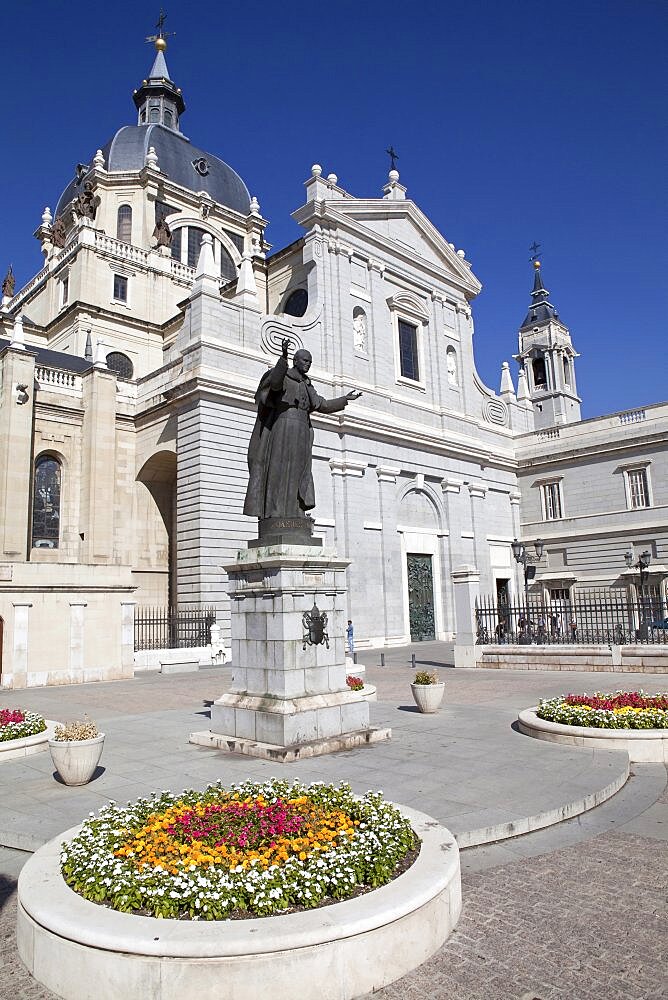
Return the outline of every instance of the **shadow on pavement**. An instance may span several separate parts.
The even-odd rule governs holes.
[[[3,874],[0,874],[0,912],[9,901],[11,896],[15,892],[17,885],[17,879],[11,878]]]
[[[106,768],[98,764],[90,780],[87,784],[92,783],[104,774],[106,770]],[[55,781],[65,787],[71,787],[66,784],[61,777],[57,770],[52,773]]]

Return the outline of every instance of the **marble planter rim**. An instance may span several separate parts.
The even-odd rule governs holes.
[[[626,750],[632,762],[663,762],[668,760],[668,729],[610,729],[563,724],[542,719],[537,715],[538,705],[518,712],[518,724],[521,732],[525,735],[540,739],[547,742],[566,743],[605,750]]]
[[[459,851],[453,834],[429,816],[407,807],[400,806],[422,842],[419,856],[410,868],[388,884],[357,897],[312,910],[245,920],[211,921],[188,921],[141,916],[117,911],[84,899],[68,887],[60,872],[60,846],[62,841],[71,839],[81,830],[80,825],[70,829],[38,850],[23,867],[18,883],[19,909],[30,917],[43,931],[85,947],[110,952],[172,959],[179,958],[205,959],[274,954],[278,957],[287,950],[304,949],[360,935],[373,935],[374,930],[419,910],[459,880]],[[459,916],[460,900],[452,925]]]
[[[48,743],[49,747],[54,746],[58,747],[69,746],[90,746],[105,739],[106,733],[98,733],[98,735],[84,740],[57,740],[53,737],[48,738]],[[60,723],[56,723],[56,725],[63,725]]]
[[[41,732],[27,737],[22,737],[12,740],[0,741],[0,763],[21,756],[47,749],[49,740],[53,737],[56,728],[60,723],[54,720],[45,719],[47,729]]]

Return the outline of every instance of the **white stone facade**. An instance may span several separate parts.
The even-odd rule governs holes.
[[[314,415],[315,532],[343,558],[349,559],[347,617],[354,619],[356,648],[410,642],[409,566],[432,577],[431,618],[426,625],[438,639],[472,642],[472,603],[477,593],[520,593],[522,584],[509,547],[513,538],[545,538],[547,554],[535,583],[546,590],[633,582],[622,554],[651,549],[653,581],[665,602],[668,555],[666,448],[668,404],[581,422],[572,339],[540,288],[533,298],[548,311],[521,327],[518,358],[524,363],[516,391],[506,364],[498,394],[481,383],[474,361],[472,304],[481,287],[468,262],[411,201],[395,170],[378,198],[357,198],[313,166],[304,202],[293,215],[304,231],[301,239],[267,258],[263,219],[255,197],[233,207],[198,187],[207,160],[195,158],[184,176],[153,145],[135,169],[113,169],[99,151],[85,176],[98,202],[94,219],[80,217],[61,198],[58,247],[55,220],[47,210],[37,231],[46,264],[26,286],[3,300],[0,321],[1,394],[0,465],[3,543],[0,555],[1,685],[14,686],[124,676],[131,671],[132,605],[215,605],[223,643],[229,647],[230,619],[225,570],[256,530],[256,522],[241,515],[247,477],[246,451],[255,416],[253,395],[261,375],[275,363],[283,337],[313,353],[312,380],[325,398],[357,388],[364,395],[337,415]],[[50,456],[60,464],[61,486],[57,546],[34,547],[32,529],[35,461]],[[155,231],[159,204],[177,241],[158,247]],[[131,378],[109,369],[113,353],[130,361]],[[189,228],[197,235],[198,255],[194,260]]]

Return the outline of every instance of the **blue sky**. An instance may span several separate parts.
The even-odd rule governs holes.
[[[525,313],[532,281],[528,247],[535,240],[542,244],[543,278],[579,352],[577,367],[584,417],[668,399],[668,368],[665,341],[668,310],[666,76],[668,5],[663,0],[451,3],[308,2],[225,4],[203,0],[195,6],[181,2],[168,4],[166,28],[176,32],[166,55],[172,78],[183,90],[188,108],[181,127],[194,142],[227,160],[242,176],[271,223],[266,236],[276,249],[300,235],[289,214],[303,201],[303,183],[316,161],[353,195],[376,196],[387,178],[389,143],[397,149],[402,184],[447,239],[465,250],[484,289],[474,304],[476,360],[482,380],[498,390],[500,366],[517,348],[517,329]],[[4,95],[0,272],[12,261],[19,286],[41,267],[39,244],[31,237],[47,204],[53,209],[77,162],[87,161],[120,125],[136,121],[131,95],[151,66],[153,51],[143,38],[153,32],[159,5],[118,0],[111,6],[24,2],[12,11],[11,44],[4,47],[0,75]]]

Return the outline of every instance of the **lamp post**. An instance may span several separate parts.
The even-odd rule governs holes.
[[[531,554],[524,543],[515,538],[511,544],[513,555],[517,563],[523,566],[524,576],[525,602],[526,630],[525,637],[520,636],[520,642],[530,643],[532,639],[531,634],[531,625],[529,613],[529,602],[528,591],[529,581],[535,577],[536,571],[536,565],[542,557],[545,543],[539,538],[533,543],[535,555]]]
[[[651,560],[651,555],[648,550],[644,550],[640,555],[637,561],[634,562],[634,556],[633,551],[629,550],[625,552],[625,559],[627,567],[637,569],[639,573],[639,622],[638,637],[642,639],[647,638],[648,630],[644,595],[644,591],[648,575],[648,571]]]

